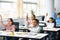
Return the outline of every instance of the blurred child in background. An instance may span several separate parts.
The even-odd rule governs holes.
[[[29,26],[28,30],[30,30],[30,32],[35,33],[39,33],[41,29],[39,25],[39,20],[37,19],[33,19],[31,24]]]
[[[31,11],[31,16],[29,18],[27,13],[26,20],[26,24],[25,25],[27,26],[31,24],[33,19],[35,19],[36,18],[34,14],[33,15],[33,11]]]
[[[46,22],[47,27],[51,28],[56,27],[56,23],[54,19],[51,17],[50,17],[47,22],[47,24]]]
[[[56,26],[59,27],[60,27],[60,13],[57,14],[56,22]]]

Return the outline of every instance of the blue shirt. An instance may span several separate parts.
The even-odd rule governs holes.
[[[60,26],[60,18],[56,18],[56,25],[59,26]]]

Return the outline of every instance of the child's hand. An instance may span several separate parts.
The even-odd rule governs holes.
[[[28,19],[28,14],[27,12],[26,19],[27,21]]]

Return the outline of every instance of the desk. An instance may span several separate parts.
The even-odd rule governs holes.
[[[50,32],[49,36],[50,36],[50,40],[52,40],[52,33],[54,33],[53,35],[57,36],[54,39],[56,38],[57,39],[58,38],[59,30],[60,30],[60,28],[48,28],[48,27],[43,27],[43,29],[45,32]],[[56,34],[56,35],[55,34]]]
[[[21,38],[25,38],[36,39],[42,39],[47,37],[48,35],[49,34],[40,33],[36,33],[24,32],[14,32],[14,35],[12,35],[12,32],[6,32],[0,31],[0,36],[5,36],[14,37]]]
[[[60,29],[60,28],[53,28],[43,27],[43,30],[46,31],[59,31]]]
[[[43,30],[48,31],[59,31],[60,29],[60,28],[53,28],[43,27]],[[19,30],[27,30],[27,27],[25,26],[19,26]],[[42,23],[42,25],[43,25],[43,24]]]

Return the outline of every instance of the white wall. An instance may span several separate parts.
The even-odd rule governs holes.
[[[60,13],[60,0],[54,0],[54,6],[56,9],[57,14],[59,11]]]

